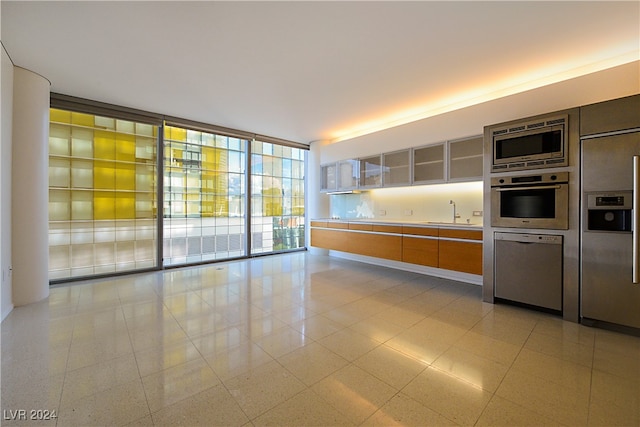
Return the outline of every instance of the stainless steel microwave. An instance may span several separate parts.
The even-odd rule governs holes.
[[[544,119],[525,122],[492,130],[492,149],[493,153],[492,172],[503,172],[517,170],[537,169],[551,167],[568,166],[567,151],[567,135],[568,115],[563,115]]]

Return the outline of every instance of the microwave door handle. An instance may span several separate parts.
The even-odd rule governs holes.
[[[633,189],[632,212],[633,212],[632,219],[632,242],[632,261],[633,265],[632,270],[632,279],[634,284],[638,284],[640,281],[639,273],[640,263],[639,231],[638,229],[640,225],[640,204],[638,191],[640,187],[640,156],[636,155],[633,158]]]
[[[562,187],[559,185],[550,185],[548,186],[522,186],[518,187],[500,188],[495,188],[495,190],[499,192],[512,191],[529,190],[550,189],[559,189]]]

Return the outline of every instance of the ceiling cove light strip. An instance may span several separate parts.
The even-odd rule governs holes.
[[[501,88],[492,87],[487,90],[481,91],[466,92],[457,96],[424,106],[422,108],[409,110],[377,120],[363,123],[348,129],[336,131],[330,143],[334,143],[351,139],[424,119],[519,93],[553,84],[623,65],[640,60],[640,52],[636,49],[617,56],[589,63],[589,64],[561,70],[551,70],[547,69],[526,75],[508,82],[502,81]]]

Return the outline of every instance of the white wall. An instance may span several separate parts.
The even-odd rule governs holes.
[[[482,134],[484,126],[575,107],[640,93],[640,61],[625,65],[506,97],[381,131],[321,147],[320,163],[324,163],[386,152]]]
[[[0,320],[4,319],[13,308],[12,297],[12,278],[10,271],[12,257],[11,252],[11,187],[12,131],[13,80],[13,65],[3,46],[1,52],[1,70],[0,75],[1,79],[0,90],[0,182],[0,268],[1,272],[0,307]]]
[[[533,90],[528,91],[366,135],[331,144],[318,144],[313,153],[317,163],[322,164],[351,158],[355,158],[483,134],[485,126],[571,108],[640,93],[640,60],[632,63]],[[347,207],[349,214],[345,215],[345,204],[361,203],[377,219],[445,221],[450,219],[451,208],[448,204],[449,198],[460,204],[461,220],[469,218],[474,210],[482,210],[482,186],[469,193],[466,188],[461,189],[452,183],[439,186],[418,186],[401,189],[385,189],[349,196],[330,196],[319,193],[319,180],[309,187],[309,192],[320,200],[309,213],[309,219],[333,216],[354,217],[352,205]],[[404,214],[408,209],[413,211],[411,216]],[[385,216],[380,215],[382,210],[386,210]],[[471,217],[471,221],[476,222],[478,218]]]

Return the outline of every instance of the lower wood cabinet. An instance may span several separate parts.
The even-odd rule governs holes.
[[[481,275],[482,273],[482,242],[466,242],[441,239],[439,241],[439,268]]]
[[[312,246],[352,253],[362,255],[398,261],[402,261],[402,234],[395,235],[344,231],[333,229],[311,228],[311,242]]]
[[[317,247],[373,257],[480,275],[482,274],[482,231],[447,228],[401,226],[381,224],[311,221],[311,245]]]
[[[439,242],[437,238],[426,238],[403,236],[402,245],[402,261],[404,262],[432,267],[439,267]]]
[[[312,246],[333,250],[338,250],[343,251],[346,247],[349,240],[349,233],[344,231],[326,229],[316,228],[311,228],[311,242]]]
[[[402,235],[388,235],[369,233],[359,233],[353,236],[353,232],[348,240],[347,247],[348,252],[357,254],[398,261],[402,261]]]

